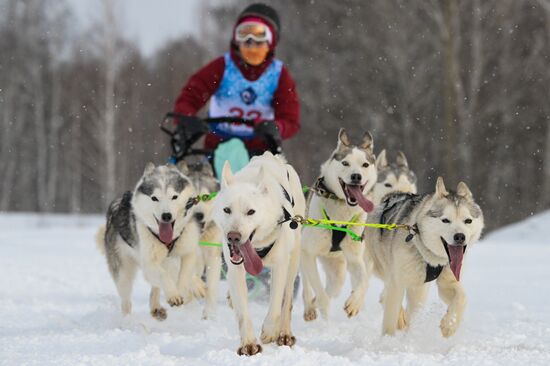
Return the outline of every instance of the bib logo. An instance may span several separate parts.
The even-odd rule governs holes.
[[[246,105],[250,105],[254,103],[257,97],[257,95],[253,88],[251,87],[247,87],[249,88],[244,89],[240,94],[242,100]]]

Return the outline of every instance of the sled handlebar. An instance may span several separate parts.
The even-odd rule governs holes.
[[[238,117],[226,116],[228,117],[203,118],[191,117],[196,118],[201,120],[207,124],[214,123],[212,124],[225,123],[239,123],[247,125],[253,127],[255,124],[254,120],[246,119]],[[160,129],[171,136],[176,132],[170,129],[166,126],[169,120],[178,120],[180,123],[187,118],[191,118],[188,116],[172,112],[168,112],[164,117],[160,125]]]
[[[195,149],[191,147],[199,138],[210,130],[208,124],[227,123],[241,123],[253,127],[257,124],[253,120],[229,116],[225,117],[203,118],[192,117],[172,112],[167,112],[159,126],[161,130],[170,136],[174,160],[178,161],[189,155],[209,155],[211,151],[200,149]],[[182,130],[178,129],[178,125],[184,125],[187,119],[199,120],[203,122],[203,126],[196,123],[193,130],[182,134]],[[266,142],[271,152],[276,154],[281,152],[281,147],[279,142],[271,138],[266,138]],[[176,120],[180,123],[169,125],[169,120]]]

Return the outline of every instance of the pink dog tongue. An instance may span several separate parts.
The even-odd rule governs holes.
[[[345,188],[347,188],[349,194],[357,201],[359,206],[367,213],[372,212],[374,208],[374,204],[364,196],[360,186],[349,186],[349,185]]]
[[[250,240],[248,240],[239,248],[244,260],[244,265],[245,269],[248,273],[252,275],[256,275],[260,273],[263,269],[263,264],[261,259],[256,252],[252,246]]]
[[[459,246],[449,245],[448,248],[449,253],[451,262],[450,265],[451,269],[457,280],[458,282],[460,279],[461,266],[462,264],[464,251],[462,246]]]
[[[173,232],[173,228],[171,223],[159,223],[159,235],[160,239],[163,243],[168,245],[172,242]]]

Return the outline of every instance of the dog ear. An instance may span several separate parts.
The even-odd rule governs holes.
[[[448,191],[447,191],[442,177],[441,176],[437,178],[435,195],[436,197],[441,198],[445,197],[448,195]]]
[[[465,183],[461,181],[457,186],[457,193],[458,195],[468,199],[472,199],[473,197],[473,196],[469,188]]]
[[[378,170],[380,170],[382,168],[387,166],[388,164],[386,156],[386,151],[384,148],[379,154],[377,158],[376,159],[375,165],[377,169]]]
[[[187,176],[189,173],[189,167],[187,163],[183,160],[180,160],[176,165],[177,169],[183,174]]]
[[[343,145],[347,147],[351,146],[350,145],[350,141],[345,129],[343,128],[341,128],[338,135],[338,145]]]
[[[152,173],[155,168],[155,167],[154,163],[150,162],[148,162],[145,167],[143,175],[147,175],[151,173]]]
[[[402,151],[398,151],[397,155],[396,160],[397,165],[403,167],[408,167],[408,162],[405,155]]]
[[[229,161],[225,161],[222,172],[222,180],[221,178],[222,187],[226,187],[230,185],[233,181],[234,178],[233,175]]]
[[[364,150],[368,150],[372,151],[374,147],[373,140],[373,138],[370,132],[368,130],[363,136],[363,138],[361,144],[360,143],[359,148]]]

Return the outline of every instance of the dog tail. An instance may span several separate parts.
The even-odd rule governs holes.
[[[97,247],[100,252],[104,255],[105,255],[105,241],[106,227],[105,225],[101,225],[98,230],[95,236],[96,244]]]

